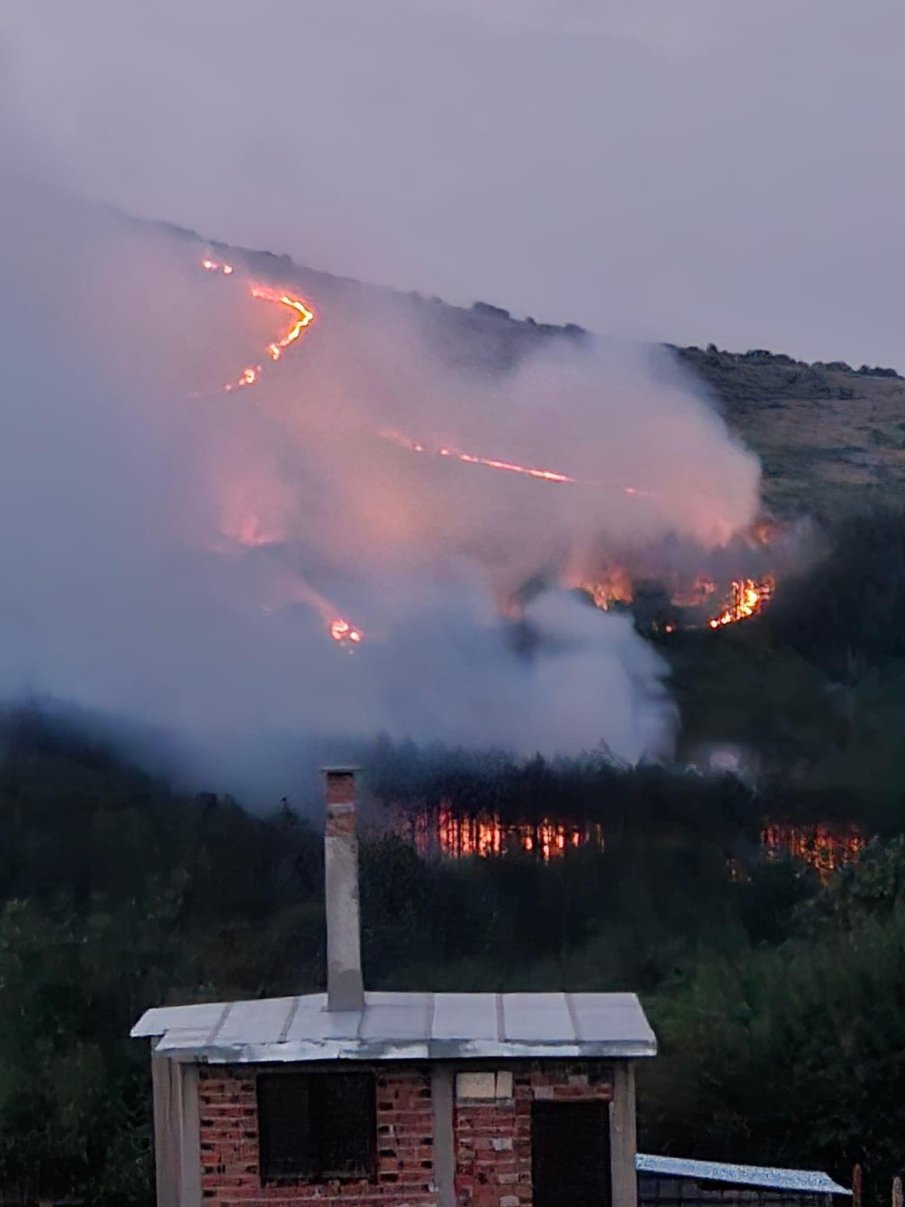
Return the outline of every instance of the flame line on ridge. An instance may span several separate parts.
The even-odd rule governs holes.
[[[433,449],[398,432],[384,429],[376,432],[380,438],[416,454],[439,457],[558,485],[562,484],[609,490],[636,497],[657,497],[657,493],[639,488],[579,478],[556,471],[478,455],[450,446],[441,445]],[[273,363],[315,323],[315,312],[307,302],[285,290],[252,282],[249,286],[250,298],[280,305],[293,311],[293,320],[285,335],[269,343],[264,351]],[[762,582],[747,579],[733,582],[731,596],[719,614],[708,619],[708,628],[717,629],[749,617],[762,610],[772,596],[773,584],[772,578]],[[353,648],[363,640],[363,632],[338,614],[332,604],[321,596],[322,606],[316,607],[327,625],[329,636],[338,643]],[[264,370],[263,361],[245,367],[237,379],[220,388],[227,393],[256,384]],[[237,271],[231,264],[205,257],[200,266],[206,271],[231,276]]]
[[[655,497],[655,493],[630,486],[617,486],[599,481],[578,478],[555,471],[515,463],[499,459],[482,457],[451,446],[439,446],[431,450],[423,444],[394,431],[383,429],[378,432],[380,438],[415,453],[457,460],[464,463],[507,472],[555,484],[566,484],[598,489],[608,489],[632,496]]]

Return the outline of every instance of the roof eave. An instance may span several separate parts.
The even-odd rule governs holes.
[[[642,1059],[656,1056],[656,1041],[603,1041],[584,1043],[546,1043],[461,1040],[404,1041],[400,1040],[304,1040],[278,1043],[221,1045],[200,1045],[182,1044],[177,1040],[168,1043],[165,1034],[155,1046],[155,1053],[177,1061],[220,1065],[349,1061],[417,1061],[527,1059]]]

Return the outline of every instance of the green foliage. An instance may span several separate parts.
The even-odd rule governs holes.
[[[46,1197],[74,1194],[102,1207],[144,1207],[150,1196],[150,1092],[146,1051],[126,1035],[143,1009],[156,1004],[313,990],[323,984],[324,943],[322,844],[320,834],[283,805],[267,817],[253,817],[228,800],[183,797],[98,748],[31,716],[7,718],[0,775],[0,1190]],[[548,866],[524,852],[495,860],[425,861],[397,837],[377,837],[362,843],[365,977],[374,987],[474,989],[651,988],[692,968],[700,950],[732,950],[750,938],[741,919],[741,887],[727,873],[729,855],[750,861],[756,824],[752,794],[734,780],[712,781],[649,766],[630,773],[600,759],[518,765],[498,757],[476,760],[396,750],[383,743],[371,762],[370,779],[377,785],[389,766],[407,802],[453,794],[464,809],[488,800],[514,818],[524,809],[536,820],[559,807],[604,823],[608,847],[573,849]]]
[[[829,887],[806,917],[818,927],[772,948],[742,949],[728,957],[706,957],[690,977],[651,1001],[651,1013],[662,1044],[661,1056],[643,1075],[645,1145],[736,1160],[826,1168],[844,1180],[856,1161],[862,1163],[878,1192],[901,1167],[901,1135],[905,1120],[905,909],[901,891],[905,867],[901,839],[889,849],[874,848],[864,869],[854,870]]]
[[[680,634],[663,643],[682,715],[681,750],[726,742],[746,749],[757,775],[748,783],[666,767],[626,768],[603,754],[556,761],[378,743],[362,751],[368,794],[392,816],[450,806],[461,815],[534,825],[561,816],[604,837],[547,865],[522,850],[491,860],[426,861],[397,836],[371,836],[361,850],[366,981],[377,989],[636,989],[644,993],[662,1041],[662,1056],[645,1069],[641,1103],[646,1146],[694,1156],[827,1167],[844,1180],[854,1159],[863,1161],[878,1185],[899,1165],[905,1094],[905,838],[900,837],[905,789],[905,639],[898,621],[905,606],[905,533],[900,516],[876,516],[840,529],[830,558],[780,589],[775,606],[757,619],[718,633]],[[252,816],[229,799],[185,796],[76,732],[27,712],[0,719],[0,1193],[25,1197],[79,1196],[98,1207],[144,1207],[151,1202],[150,1099],[147,1053],[126,1034],[149,1005],[314,990],[324,979],[323,863],[320,832],[283,804],[267,816]],[[824,886],[793,862],[762,856],[758,835],[765,815],[776,821],[856,823],[882,837]]]

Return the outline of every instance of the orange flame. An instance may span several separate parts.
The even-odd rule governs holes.
[[[762,829],[761,841],[770,856],[775,857],[782,853],[786,853],[810,866],[825,881],[834,871],[857,860],[866,845],[865,835],[857,826],[840,824],[832,825],[816,824],[812,825],[781,823],[767,821]]]
[[[459,814],[446,804],[442,804],[437,812],[431,811],[400,819],[402,831],[424,856],[437,854],[457,858],[499,856],[513,850],[536,854],[545,862],[564,855],[566,851],[591,844],[602,850],[604,846],[603,827],[597,823],[578,825],[545,817],[535,823],[521,822],[504,822],[494,812],[473,817]]]
[[[732,581],[727,599],[719,607],[719,611],[706,620],[707,627],[715,630],[748,618],[761,612],[771,600],[775,587],[775,579],[770,575],[761,580],[747,578]],[[615,565],[601,570],[592,580],[580,579],[575,584],[589,595],[595,606],[604,611],[623,608],[633,603],[635,596],[634,584],[628,571],[623,566]],[[717,591],[717,585],[712,578],[700,576],[689,586],[680,586],[671,592],[670,601],[676,608],[700,610],[715,603],[711,598]],[[681,626],[674,619],[663,623],[663,632],[672,633]],[[683,620],[681,627],[696,627],[702,620]]]
[[[383,430],[378,433],[380,437],[416,454],[431,455],[549,483],[615,489],[626,495],[652,497],[653,492],[630,486],[619,486],[575,477],[556,470],[521,464],[498,458],[485,457],[450,446],[438,446],[431,451],[422,443],[395,431]],[[292,322],[284,334],[267,345],[264,354],[275,363],[303,334],[315,321],[315,313],[306,301],[284,290],[254,282],[249,285],[250,297],[287,308],[292,314]],[[750,579],[734,581],[730,598],[719,613],[708,620],[709,627],[716,629],[754,615],[762,609],[772,596],[775,581],[770,577],[760,582]],[[363,640],[363,632],[339,615],[329,602],[321,598],[322,605],[318,605],[332,640],[352,649]],[[632,598],[631,581],[624,573],[614,582],[586,585],[598,607],[607,608],[616,603],[630,602]],[[237,379],[222,387],[226,393],[257,384],[264,370],[261,362],[244,367]],[[206,271],[231,276],[236,272],[231,264],[208,257],[201,260],[201,267]],[[252,526],[238,539],[245,544],[267,543],[268,537]],[[716,588],[707,580],[699,580],[695,588],[700,601]]]
[[[552,470],[523,465],[499,459],[484,457],[447,446],[440,446],[433,450],[433,455],[444,458],[451,458],[466,464],[477,465],[552,483],[567,484],[599,488],[606,487],[605,483],[582,479]],[[394,431],[382,430],[379,434],[381,438],[396,444],[410,451],[421,454],[429,454],[430,450],[423,444]],[[615,488],[629,495],[648,495],[652,493],[629,486]]]
[[[249,286],[250,297],[280,305],[292,311],[293,320],[287,332],[266,346],[265,353],[270,360],[276,362],[291,345],[299,340],[304,332],[315,320],[314,311],[304,300],[289,293],[263,284],[253,283]],[[364,641],[364,632],[341,616],[332,603],[299,578],[294,585],[294,593],[317,610],[323,619],[330,637],[345,648],[353,650]],[[240,518],[238,524],[232,526],[228,534],[240,544],[248,548],[258,547],[274,543],[276,536],[264,531],[254,514]],[[244,368],[237,379],[223,388],[227,392],[253,385],[258,382],[263,371],[263,362]],[[200,262],[205,271],[231,276],[235,271],[233,265],[207,257]]]
[[[304,331],[315,322],[315,313],[306,301],[287,292],[262,284],[252,283],[249,287],[250,296],[256,300],[261,300],[280,305],[290,310],[293,316],[292,322],[286,333],[268,345],[265,351],[271,361],[278,361],[285,350],[301,338]],[[245,367],[236,380],[225,385],[225,393],[256,384],[259,380],[264,368],[263,362]],[[208,272],[218,272],[228,276],[234,274],[235,270],[232,265],[205,257],[201,262],[201,267]]]
[[[759,581],[751,579],[737,580],[733,581],[730,599],[723,607],[720,613],[708,620],[708,626],[713,630],[748,618],[762,611],[772,597],[776,582],[771,576]]]

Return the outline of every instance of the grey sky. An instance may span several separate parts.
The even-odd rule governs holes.
[[[802,355],[905,365],[901,312],[904,262],[905,5],[897,0],[260,0],[5,0],[0,11],[0,99],[69,185],[148,216],[168,218],[228,239],[288,252],[303,262],[463,301],[481,297],[545,319],[577,321],[613,333],[737,347],[765,346]]]

